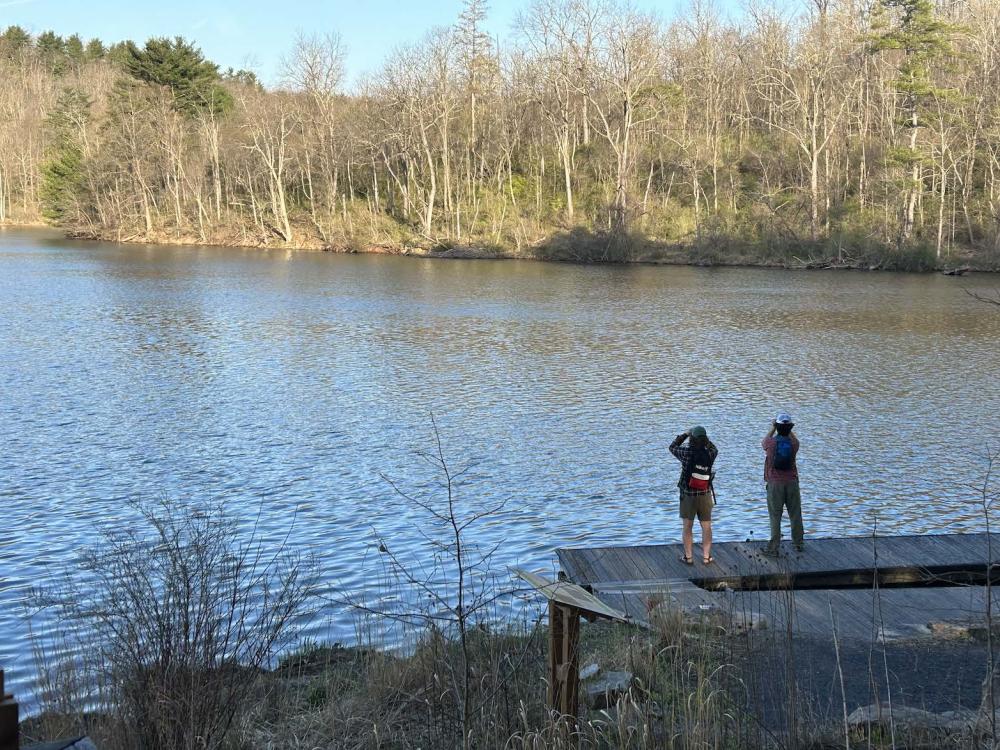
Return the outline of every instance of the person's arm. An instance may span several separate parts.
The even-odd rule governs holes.
[[[684,460],[680,447],[688,437],[688,432],[677,435],[669,447],[670,453],[680,460]]]
[[[768,445],[769,441],[774,435],[776,431],[776,423],[772,422],[769,430],[766,436],[762,441],[762,447],[766,452],[768,449]]]

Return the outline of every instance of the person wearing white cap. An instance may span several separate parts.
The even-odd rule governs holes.
[[[792,540],[796,550],[800,552],[804,550],[804,535],[801,508],[801,498],[797,465],[799,441],[793,431],[794,423],[788,412],[778,412],[767,435],[761,443],[765,453],[764,475],[767,491],[767,500],[770,525],[770,539],[764,550],[765,554],[775,555],[779,552],[783,511],[787,508],[791,529]]]

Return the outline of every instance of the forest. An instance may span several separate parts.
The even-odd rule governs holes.
[[[705,0],[694,0],[669,19],[636,10],[623,0],[527,0],[511,29],[500,38],[486,34],[487,0],[468,0],[452,26],[431,29],[420,39],[387,52],[381,68],[348,85],[344,63],[350,43],[335,31],[290,39],[279,77],[265,87],[253,72],[220,69],[189,40],[169,37],[111,43],[8,27],[0,36],[0,223],[50,222],[71,236],[137,242],[178,242],[359,251],[452,253],[590,261],[734,262],[928,269],[967,264],[983,268],[1000,266],[1000,3],[991,0],[803,0],[795,7],[755,1],[731,17]]]

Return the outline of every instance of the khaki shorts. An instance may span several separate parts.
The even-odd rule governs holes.
[[[696,517],[701,522],[710,522],[712,519],[712,512],[714,500],[711,492],[692,493],[685,490],[680,490],[680,512],[679,514],[682,519],[694,521]]]

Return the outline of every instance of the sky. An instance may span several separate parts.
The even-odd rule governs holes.
[[[0,29],[16,23],[34,34],[51,29],[64,37],[78,32],[85,40],[96,36],[106,43],[129,39],[143,41],[151,36],[182,36],[195,42],[209,58],[223,67],[252,69],[267,85],[278,82],[282,56],[287,54],[297,33],[340,33],[348,48],[347,71],[352,84],[367,72],[376,70],[389,51],[400,44],[416,41],[431,27],[453,25],[461,9],[463,0],[245,0],[238,2],[215,0],[179,0],[151,2],[135,0],[0,0]],[[526,6],[528,0],[490,0],[487,30],[494,36],[508,36],[518,10]],[[638,7],[672,15],[685,0],[635,0]]]

